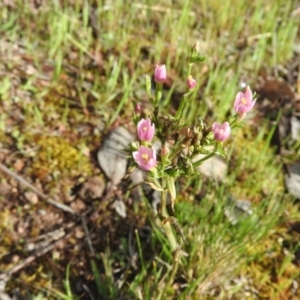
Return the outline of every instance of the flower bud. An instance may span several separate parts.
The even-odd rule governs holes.
[[[154,74],[154,81],[157,83],[161,83],[165,82],[167,77],[166,70],[166,66],[164,65],[156,65],[156,66]]]
[[[200,42],[198,41],[193,45],[193,49],[192,47],[193,51],[194,51],[198,54],[199,54],[200,48]]]
[[[148,117],[147,119],[142,119],[138,122],[137,127],[137,133],[140,140],[150,142],[153,138],[155,131],[155,126],[153,123],[151,126],[151,121]]]
[[[196,84],[196,80],[190,75],[187,80],[186,83],[188,87],[189,90],[190,88],[190,90],[195,88]]]
[[[161,149],[161,155],[163,156],[167,156],[168,155],[170,151],[168,147],[165,145],[163,145]]]
[[[136,114],[140,114],[141,112],[141,106],[138,102],[135,107],[135,112]]]

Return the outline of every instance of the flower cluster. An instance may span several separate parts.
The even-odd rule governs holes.
[[[241,121],[251,109],[254,107],[256,101],[257,100],[253,99],[253,94],[249,86],[247,85],[244,89],[244,90],[237,93],[234,104],[234,109],[238,116]],[[225,124],[221,124],[215,123],[213,124],[212,129],[214,136],[215,140],[222,142],[224,141],[230,136],[231,130],[230,124],[227,122],[223,123]]]
[[[155,167],[157,162],[156,159],[156,153],[154,149],[153,148],[149,148],[145,146],[140,146],[137,151],[133,152],[133,157],[135,161],[141,169],[148,171]],[[142,119],[138,122],[137,127],[137,133],[138,137],[141,142],[150,143],[152,140],[154,136],[155,130],[155,125],[151,124],[151,120],[149,118],[145,119]]]
[[[142,118],[137,124],[137,135],[140,141],[138,149],[132,153],[134,160],[139,167],[144,170],[149,171],[157,166],[156,152],[151,146],[151,142],[155,134],[155,125],[150,118]],[[217,142],[223,142],[228,139],[231,133],[232,126],[244,118],[247,113],[254,107],[256,101],[253,98],[253,94],[248,84],[243,90],[237,93],[233,106],[237,116],[230,122],[226,121],[222,124],[214,122],[212,126],[207,132],[212,132],[213,139]],[[156,87],[161,91],[163,82],[165,82],[167,78],[166,65],[156,65],[154,73],[154,81],[160,86]],[[196,80],[190,75],[186,79],[186,84],[189,91],[187,95],[189,95],[196,86]],[[183,140],[185,141],[192,140],[194,144],[199,146],[199,141],[195,140],[197,136],[197,132],[193,132],[193,130],[189,128],[189,135]],[[161,156],[162,160],[164,160],[166,155],[164,155],[162,149]],[[153,103],[157,105],[160,99],[156,99]],[[176,114],[175,119],[176,117],[180,118],[180,114]],[[140,112],[140,105],[139,108],[136,112]]]

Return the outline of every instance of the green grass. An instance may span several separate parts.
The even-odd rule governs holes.
[[[285,64],[292,58],[294,43],[299,43],[298,16],[290,16],[297,5],[297,1],[260,0],[248,1],[182,1],[144,1],[125,4],[124,0],[91,2],[75,0],[63,5],[56,1],[48,1],[36,8],[32,1],[14,1],[15,8],[1,4],[0,13],[0,83],[0,146],[17,159],[26,162],[24,176],[41,184],[44,191],[65,201],[72,186],[93,175],[99,175],[98,168],[85,157],[84,149],[96,150],[104,134],[119,123],[133,128],[132,116],[135,104],[140,102],[148,108],[144,75],[152,75],[155,64],[166,63],[170,82],[164,92],[163,112],[172,112],[183,92],[190,48],[196,41],[200,41],[201,53],[207,56],[205,62],[194,67],[193,74],[198,83],[196,91],[186,105],[183,117],[192,125],[200,116],[210,124],[215,120],[224,121],[232,107],[235,95],[242,81],[248,82],[254,90],[262,69],[276,76],[276,66]],[[180,261],[174,280],[169,281],[175,263],[167,241],[156,222],[147,201],[135,205],[126,221],[117,219],[113,213],[106,212],[109,218],[114,218],[117,234],[97,247],[97,254],[93,258],[87,249],[76,249],[76,241],[66,245],[68,254],[52,264],[57,264],[56,273],[52,273],[51,263],[39,261],[30,268],[18,273],[6,286],[9,293],[18,286],[28,299],[78,299],[71,285],[82,276],[87,276],[89,293],[96,299],[165,299],[242,299],[246,294],[249,299],[256,299],[251,290],[256,290],[261,299],[275,299],[282,293],[288,293],[292,280],[300,274],[293,266],[291,256],[284,257],[278,238],[290,239],[286,224],[300,217],[291,197],[285,193],[282,166],[270,144],[272,126],[264,121],[259,124],[249,124],[233,133],[232,143],[228,144],[228,176],[223,184],[209,181],[203,178],[184,179],[176,206],[176,216],[186,239],[182,244],[183,257]],[[3,240],[0,250],[0,258],[17,249],[22,257],[27,255],[22,249],[22,242],[13,240],[14,224],[8,209],[0,212],[5,221],[0,227]],[[251,200],[255,213],[233,225],[224,215],[228,196]],[[32,219],[45,204],[40,203],[23,208],[20,204],[19,218]],[[152,226],[151,236],[145,240],[136,231],[132,233],[130,242],[125,228]],[[85,256],[86,270],[83,275],[74,265]],[[96,220],[90,231],[101,225],[101,220]],[[28,237],[33,238],[42,233],[31,231]],[[278,285],[270,273],[270,269],[277,274]],[[0,260],[1,269],[6,270],[7,264]],[[135,253],[130,256],[127,250],[131,247]],[[14,169],[15,158],[8,165]],[[2,184],[10,181],[1,177]],[[91,205],[96,210],[99,202]],[[298,243],[292,250],[297,251]]]

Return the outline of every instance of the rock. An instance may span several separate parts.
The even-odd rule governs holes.
[[[292,139],[296,141],[300,141],[300,121],[296,116],[292,116],[290,120],[291,128],[291,135]]]
[[[112,206],[121,217],[126,218],[127,214],[126,213],[126,207],[123,201],[118,199],[116,200],[115,200]]]
[[[3,300],[12,300],[12,299],[7,293],[0,291],[0,299]]]
[[[152,202],[151,200],[153,210],[155,214],[158,214],[159,206],[161,202],[161,192],[157,191],[154,190],[152,196]]]
[[[296,197],[296,198],[300,199],[300,162],[296,162],[288,167],[290,173],[285,176],[285,181],[286,187],[289,193]]]
[[[140,187],[144,181],[145,172],[138,168],[136,168],[130,173],[129,178],[132,183],[133,186],[131,190],[131,195],[133,200],[135,201],[139,201],[142,199],[143,195],[142,190]]]
[[[221,157],[217,156],[213,156],[207,160],[202,163],[197,169],[200,173],[209,178],[219,181],[224,181],[225,177],[227,173],[227,165],[223,159]],[[197,161],[206,156],[201,154],[202,155],[197,156],[193,161]]]
[[[130,173],[129,177],[133,184],[136,185],[140,184],[144,182],[144,176],[145,172],[138,168],[136,168],[133,170],[134,171]]]
[[[35,193],[31,191],[26,191],[24,194],[24,196],[26,199],[27,200],[31,203],[33,204],[37,204],[39,200],[38,197],[39,196]]]
[[[111,132],[106,138],[103,143],[103,145],[100,149],[97,154],[98,161],[101,168],[105,174],[111,181],[112,185],[118,185],[121,181],[125,175],[127,166],[127,154],[123,150],[129,146],[130,142],[132,142],[134,138],[124,127],[118,127]]]
[[[235,225],[239,220],[244,218],[245,217],[253,214],[253,212],[251,208],[251,202],[247,200],[237,200],[232,197],[228,197],[228,206],[225,210],[225,215],[232,224]]]

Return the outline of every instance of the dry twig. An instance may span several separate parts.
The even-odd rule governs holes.
[[[76,213],[73,209],[66,205],[58,202],[50,198],[46,195],[40,191],[30,183],[14,172],[7,168],[4,164],[0,163],[0,170],[1,170],[5,173],[14,178],[18,181],[25,186],[29,188],[33,191],[39,196],[47,202],[45,203],[47,203],[66,212],[76,215]]]

